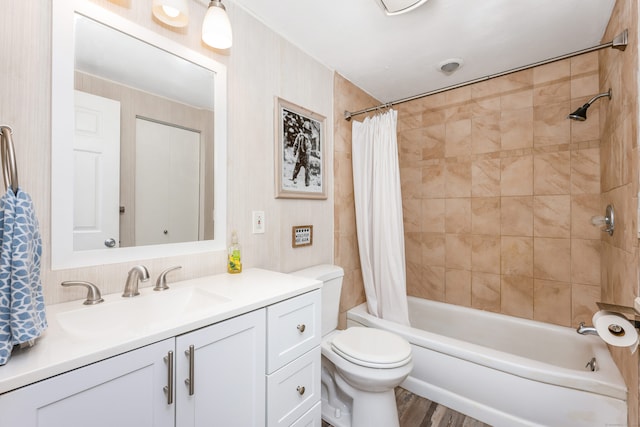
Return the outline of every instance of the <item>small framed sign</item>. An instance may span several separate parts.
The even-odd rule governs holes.
[[[313,235],[313,225],[304,225],[302,226],[292,226],[292,247],[294,248],[304,246],[308,246],[312,245]]]

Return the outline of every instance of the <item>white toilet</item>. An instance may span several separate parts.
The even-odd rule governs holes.
[[[394,390],[409,374],[413,367],[410,344],[403,338],[389,332],[373,328],[355,327],[337,331],[341,288],[344,273],[341,267],[333,265],[318,265],[291,273],[292,274],[323,281],[322,294],[322,341],[321,345],[322,361],[322,418],[335,427],[397,427],[399,424]]]

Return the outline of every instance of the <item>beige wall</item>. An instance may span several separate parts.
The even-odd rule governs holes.
[[[614,204],[616,217],[616,229],[613,236],[602,235],[602,301],[632,307],[638,291],[638,153],[638,2],[633,0],[618,0],[603,39],[610,40],[625,29],[629,29],[629,45],[624,52],[606,49],[600,52],[600,91],[612,90],[612,100],[602,103],[600,119],[601,133],[601,184],[602,188],[601,211],[608,204]],[[629,425],[638,425],[638,363],[638,353],[632,354],[628,350],[611,347],[612,352],[629,388]]]
[[[332,262],[333,231],[332,153],[333,145],[331,128],[333,75],[331,71],[267,28],[230,1],[226,5],[234,31],[234,47],[228,52],[216,52],[200,43],[199,30],[206,9],[191,1],[191,23],[186,30],[175,30],[163,27],[151,18],[151,0],[117,1],[95,0],[99,4],[221,62],[228,65],[229,119],[228,170],[228,235],[233,228],[238,230],[245,268],[256,267],[287,271],[318,263]],[[0,65],[0,121],[13,127],[21,186],[32,196],[43,236],[43,255],[42,276],[47,304],[82,298],[85,292],[59,287],[62,280],[89,280],[100,286],[104,293],[121,292],[128,269],[141,261],[150,268],[153,282],[162,269],[178,264],[184,267],[173,276],[175,280],[225,272],[225,252],[213,252],[181,257],[170,257],[70,270],[52,271],[50,267],[50,207],[51,91],[51,1],[27,0],[18,2],[6,2],[0,21],[4,61]],[[274,199],[274,96],[279,96],[327,117],[326,143],[328,200],[319,201]],[[314,224],[314,245],[299,249],[291,249],[291,225]],[[251,234],[251,210],[264,210],[266,218],[266,234]]]

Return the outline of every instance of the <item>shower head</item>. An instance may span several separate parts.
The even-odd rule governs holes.
[[[607,96],[610,100],[612,96],[611,89],[609,89],[608,92],[602,93],[595,96],[582,106],[567,116],[567,118],[579,121],[585,121],[587,117],[587,111],[593,102],[598,99]]]

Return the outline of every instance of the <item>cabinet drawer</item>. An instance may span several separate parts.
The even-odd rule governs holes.
[[[267,373],[271,373],[320,344],[321,336],[321,300],[320,289],[270,306],[267,310]]]
[[[316,403],[309,411],[293,423],[290,427],[321,427],[322,423],[321,418],[321,402]]]
[[[320,347],[316,347],[301,357],[267,377],[267,394],[268,398],[267,413],[268,427],[289,426],[320,401],[321,379],[320,381],[321,363]]]

